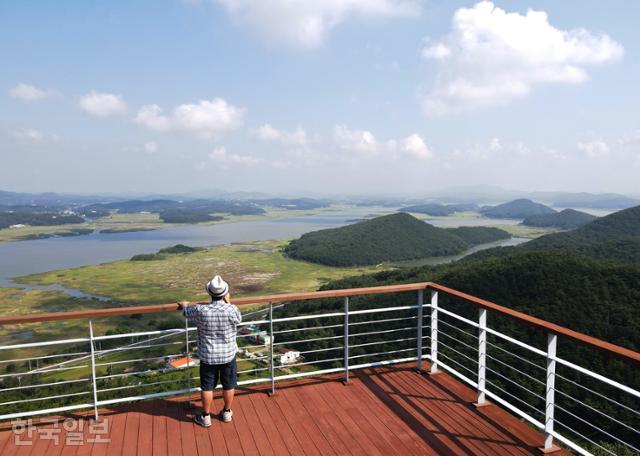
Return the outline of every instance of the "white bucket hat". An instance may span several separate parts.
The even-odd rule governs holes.
[[[212,298],[215,299],[224,297],[229,291],[229,287],[228,283],[223,280],[219,275],[217,275],[207,283],[206,288],[207,291]]]

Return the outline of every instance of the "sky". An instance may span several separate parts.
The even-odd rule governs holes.
[[[0,5],[0,190],[94,193],[180,193],[224,190],[290,194],[426,195],[444,188],[489,185],[525,191],[583,191],[640,194],[640,27],[640,1],[518,1],[470,2],[432,0],[154,0],[94,2],[65,0],[61,2],[8,0]]]

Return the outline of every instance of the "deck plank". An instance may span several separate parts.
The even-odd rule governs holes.
[[[156,401],[156,407],[154,411],[152,423],[153,427],[153,456],[167,456],[167,450],[169,437],[167,433],[167,426],[166,428],[167,419],[166,415],[168,411],[167,408],[167,402],[163,400]]]
[[[146,411],[140,411],[137,451],[138,456],[151,456],[153,448],[153,417],[152,415],[154,406],[150,405]]]
[[[270,443],[270,439],[268,435],[265,431],[262,422],[261,417],[257,416],[250,400],[250,396],[255,393],[251,392],[241,392],[237,397],[234,404],[237,409],[237,414],[245,420],[248,428],[252,436],[257,449],[260,455],[271,456],[275,454],[273,449]],[[236,415],[234,413],[234,420]]]
[[[167,443],[167,454],[170,456],[178,455],[182,454],[182,436],[180,424],[183,415],[182,410],[182,403],[178,402],[173,402],[168,404],[167,405],[167,419],[166,423]]]
[[[308,413],[301,401],[298,395],[299,388],[288,388],[278,392],[287,399],[297,419],[300,420],[310,436],[316,447],[322,455],[336,454],[335,450],[322,432],[318,424],[315,413]]]
[[[266,394],[261,394],[253,397],[254,401],[260,401],[267,413],[266,417],[271,421],[277,430],[290,453],[300,455],[305,453],[299,440],[300,436],[298,436],[285,418],[281,410],[278,406],[273,397],[270,397]]]
[[[339,400],[336,396],[327,398],[327,393],[323,386],[325,385],[313,384],[301,389],[301,397],[304,402],[313,403],[322,420],[323,425],[328,427],[335,437],[334,438],[339,439],[338,452],[342,454],[352,454],[358,456],[363,456],[367,454],[366,452],[358,442],[347,430],[347,425],[343,419],[342,414],[334,401]]]
[[[484,437],[483,431],[473,426],[469,421],[473,416],[473,412],[467,408],[467,403],[455,399],[437,388],[427,390],[415,387],[414,383],[407,377],[406,371],[389,373],[386,377],[401,394],[406,394],[417,411],[430,419],[434,416],[445,417],[447,418],[440,420],[443,429],[456,443],[470,454],[489,456],[494,453],[483,444],[478,444],[475,439]]]
[[[127,414],[125,426],[125,430],[123,440],[123,456],[133,456],[137,455],[138,436],[140,423],[140,414],[135,410],[129,410]]]
[[[349,385],[344,385],[341,389],[344,393],[348,393],[346,400],[356,401],[358,408],[362,413],[369,426],[376,431],[385,442],[385,447],[388,446],[392,448],[394,452],[399,452],[409,454],[416,453],[425,454],[429,448],[424,445],[418,445],[405,429],[400,425],[394,426],[396,418],[386,414],[384,408],[371,407],[378,402],[369,400],[368,396],[363,395],[362,386],[359,382],[350,381]]]
[[[177,412],[180,419],[179,423],[180,431],[180,438],[182,446],[182,454],[184,455],[193,456],[197,454],[197,448],[195,440],[195,427],[192,419],[193,413],[196,413],[194,409],[188,413],[184,410],[180,410]]]

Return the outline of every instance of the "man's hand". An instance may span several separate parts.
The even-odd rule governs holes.
[[[187,307],[188,307],[190,303],[187,301],[179,301],[178,303],[177,301],[178,308],[179,310],[183,310]]]

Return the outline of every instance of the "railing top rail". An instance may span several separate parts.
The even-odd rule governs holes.
[[[624,360],[640,364],[640,353],[625,348],[549,322],[477,297],[431,282],[414,283],[397,285],[331,290],[301,293],[293,293],[273,295],[267,295],[234,299],[233,303],[239,306],[254,304],[285,302],[325,298],[330,298],[413,291],[428,289],[441,292],[459,298],[476,305],[505,315],[546,332],[550,332],[603,351],[607,352]],[[56,320],[85,319],[149,313],[176,311],[177,307],[176,303],[153,305],[81,310],[77,311],[32,314],[4,317],[0,317],[0,326],[12,324],[30,323]]]
[[[607,352],[625,360],[634,362],[640,364],[640,353],[587,335],[532,316],[468,294],[440,285],[433,283],[429,283],[427,287],[428,288],[445,293],[449,295],[457,297],[466,301],[508,316],[529,325],[547,332],[553,333],[597,349]]]
[[[85,319],[161,312],[176,311],[177,307],[176,303],[164,304],[97,309],[93,309],[65,312],[37,313],[4,317],[0,317],[0,326],[12,324],[30,323],[57,320]],[[266,295],[233,299],[233,305],[242,306],[253,304],[285,302],[313,299],[341,297],[400,292],[423,290],[428,286],[428,282],[417,283],[384,286],[357,288],[298,293],[292,293],[273,295]],[[197,303],[204,304],[210,301],[203,301]]]

